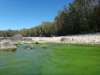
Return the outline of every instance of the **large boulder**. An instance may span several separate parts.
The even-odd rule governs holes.
[[[21,34],[17,34],[13,36],[12,39],[12,40],[16,41],[23,40],[23,36]]]
[[[0,41],[0,46],[1,50],[3,48],[15,48],[16,47],[12,41],[10,40],[5,39],[5,40]]]

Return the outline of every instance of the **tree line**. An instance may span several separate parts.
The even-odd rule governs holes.
[[[14,31],[10,30],[4,31],[0,31],[0,36],[9,37],[7,36],[12,36],[19,33],[23,35],[24,36],[30,36],[28,37],[35,36],[60,36],[69,35],[78,34],[91,33],[100,32],[100,0],[74,0],[74,2],[70,4],[69,3],[69,7],[65,6],[64,7],[58,14],[55,18],[53,22],[44,22],[40,24],[42,25],[39,25],[39,26],[28,29],[23,29],[19,31]]]

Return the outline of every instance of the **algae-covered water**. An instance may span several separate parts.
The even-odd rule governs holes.
[[[100,47],[98,46],[90,46],[82,45],[84,46],[79,45],[75,45],[57,44],[35,44],[31,45],[25,44],[26,45],[22,45],[18,46],[17,50],[15,51],[0,51],[0,75],[100,75]]]

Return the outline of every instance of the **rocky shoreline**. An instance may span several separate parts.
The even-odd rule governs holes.
[[[30,37],[32,40],[36,42],[36,41],[40,42],[44,42],[42,43],[46,42],[49,43],[47,42],[54,43],[66,43],[79,44],[100,44],[100,34],[86,34],[84,35],[73,35],[67,36],[53,37]]]
[[[53,37],[5,37],[7,38],[3,37],[0,37],[0,50],[11,49],[15,49],[16,48],[16,44],[20,43],[18,42],[23,43],[37,43],[35,42],[42,43],[63,43],[78,44],[100,44],[100,34],[87,34],[85,35],[77,35],[67,36]]]

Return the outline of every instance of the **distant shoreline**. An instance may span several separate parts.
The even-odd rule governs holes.
[[[17,48],[16,45],[16,44],[20,43],[19,42],[23,44],[25,43],[29,44],[27,43],[37,43],[35,42],[42,43],[58,43],[73,44],[100,44],[100,34],[87,34],[83,35],[77,35],[65,36],[51,37],[22,37],[16,40],[16,39],[17,38],[13,39],[10,37],[5,37],[7,38],[3,37],[0,37],[0,50],[3,49],[8,49],[13,48],[11,49],[16,48]]]
[[[100,34],[86,34],[82,35],[77,35],[65,36],[51,37],[27,37],[25,38],[29,38],[36,42],[41,42],[54,43],[67,43],[78,44],[76,43],[81,44],[100,44]]]
[[[100,33],[96,33],[98,34],[85,34],[73,35],[63,36],[59,36],[55,37],[57,36],[51,37],[19,37],[21,38],[13,37],[15,38],[9,37],[0,37],[0,42],[5,42],[3,40],[10,42],[9,41],[15,44],[19,42],[29,42],[27,43],[34,42],[32,43],[37,42],[46,42],[50,43],[48,42],[57,43],[64,43],[62,42],[69,43],[81,43],[86,44],[84,43],[88,44],[86,43],[90,44],[94,43],[92,44],[100,44]]]

